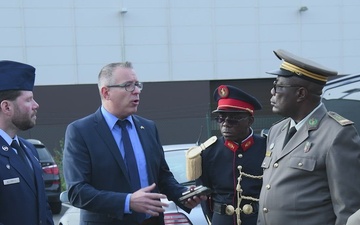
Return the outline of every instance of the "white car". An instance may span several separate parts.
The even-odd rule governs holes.
[[[196,144],[177,144],[175,145],[164,145],[163,148],[165,153],[165,157],[168,164],[177,181],[187,186],[194,185],[194,181],[188,181],[186,177],[186,166],[185,155],[185,151]],[[200,205],[199,205],[193,209],[190,214],[187,213],[180,208],[172,201],[164,200],[166,202],[170,205],[165,210],[164,217],[165,225],[174,225],[178,224],[185,225],[208,225],[207,221],[203,213]],[[80,217],[80,209],[70,206],[70,207],[59,220],[59,225],[78,225]],[[63,202],[66,202],[67,197],[68,196],[64,195],[61,197]]]

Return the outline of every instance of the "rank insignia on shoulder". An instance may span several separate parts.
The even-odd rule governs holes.
[[[330,111],[329,110],[328,115],[336,121],[341,125],[344,126],[354,124],[354,122],[349,120],[334,112]]]

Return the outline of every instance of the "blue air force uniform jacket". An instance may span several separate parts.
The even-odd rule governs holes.
[[[0,225],[53,225],[52,215],[45,192],[44,184],[42,176],[42,169],[38,160],[38,155],[36,150],[32,144],[21,138],[18,139],[32,165],[33,171],[24,165],[24,164],[15,152],[1,136],[0,138],[0,209]],[[33,172],[33,177],[29,174]]]

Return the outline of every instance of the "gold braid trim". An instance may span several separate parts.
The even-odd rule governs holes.
[[[240,172],[242,177],[243,176],[244,176],[255,179],[262,179],[263,176],[262,175],[258,176],[251,175],[243,172]]]
[[[243,190],[241,189],[241,185],[240,183],[242,179],[242,176],[251,178],[256,179],[262,179],[263,176],[262,175],[258,176],[256,176],[242,172],[242,166],[238,166],[237,168],[238,168],[240,175],[238,178],[236,189],[237,193],[237,202],[236,209],[235,209],[237,225],[241,225],[242,222],[240,218],[240,214],[242,211],[242,209],[240,207],[242,199],[254,201],[259,201],[259,199],[251,197],[252,196],[243,196],[242,194]]]
[[[313,79],[325,82],[327,81],[327,77],[326,77],[322,75],[316,74],[303,69],[299,67],[284,61],[283,62],[280,67],[281,68],[286,70],[298,74],[296,75],[301,75],[301,74],[305,76],[309,77]]]
[[[242,196],[242,199],[254,201],[257,201],[258,203],[259,199],[257,198],[255,198],[247,196]]]

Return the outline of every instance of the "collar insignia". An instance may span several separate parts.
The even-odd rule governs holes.
[[[318,124],[318,120],[315,118],[310,118],[308,122],[310,126],[316,126]]]
[[[247,151],[254,143],[254,141],[253,136],[251,136],[245,140],[241,143],[241,146],[244,151]]]
[[[225,146],[231,150],[231,151],[235,152],[239,147],[239,145],[235,142],[228,140],[225,141]]]

